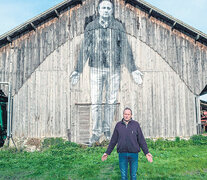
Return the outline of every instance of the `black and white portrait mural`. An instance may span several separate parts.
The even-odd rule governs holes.
[[[136,67],[132,51],[127,39],[126,32],[123,24],[114,18],[114,13],[113,2],[106,0],[101,0],[98,6],[99,15],[91,22],[86,25],[84,32],[84,39],[81,46],[78,57],[77,61],[77,65],[75,69],[72,73],[70,77],[71,84],[75,86],[79,80],[81,74],[83,70],[84,64],[88,61],[90,69],[90,77],[91,99],[91,111],[93,124],[92,131],[92,135],[90,138],[89,143],[93,143],[99,140],[100,136],[104,134],[105,138],[110,140],[111,134],[111,126],[114,119],[114,115],[116,110],[117,96],[119,89],[120,84],[120,80],[121,66],[125,65],[131,74],[133,79],[138,85],[142,84],[142,74]],[[105,102],[104,106],[102,105],[103,99],[103,90],[105,87]]]

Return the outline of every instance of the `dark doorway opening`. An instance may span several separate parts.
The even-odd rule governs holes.
[[[201,122],[202,132],[206,133],[207,131],[207,84],[201,93],[200,96],[200,106]]]
[[[7,136],[7,108],[8,98],[0,88],[0,146],[1,148],[4,144],[5,140]]]

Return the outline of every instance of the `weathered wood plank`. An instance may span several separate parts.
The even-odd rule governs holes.
[[[84,26],[86,18],[95,14],[97,10],[98,1],[92,0],[85,0],[82,6],[73,7],[62,14],[59,19],[52,19],[38,27],[36,31],[26,34],[13,42],[14,49],[11,53],[11,45],[0,49],[0,81],[7,81],[12,79],[14,102],[14,136],[41,137],[66,137],[67,129],[71,129],[72,141],[81,142],[86,141],[91,134],[92,124],[90,108],[91,101],[90,86],[90,68],[87,62],[79,81],[76,87],[72,87],[69,81],[69,77],[76,65],[81,43],[83,40]],[[135,84],[130,74],[124,65],[121,70],[121,78],[119,94],[118,93],[119,112],[114,119],[121,120],[123,108],[127,106],[131,107],[133,111],[133,118],[140,123],[146,137],[162,137],[189,136],[195,133],[195,104],[194,97],[200,93],[207,83],[207,65],[206,61],[207,55],[207,47],[196,42],[176,30],[172,31],[167,25],[152,17],[148,19],[148,14],[141,11],[128,5],[126,6],[123,1],[116,0],[115,3],[115,17],[125,25],[127,37],[134,56],[135,63],[144,74],[144,78],[143,85],[140,87]],[[11,58],[13,67],[12,78],[9,74]],[[84,102],[90,106],[76,106]],[[84,137],[79,136],[83,133]]]

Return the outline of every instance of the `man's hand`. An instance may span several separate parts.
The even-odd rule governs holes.
[[[153,156],[149,153],[147,154],[146,155],[147,160],[151,163],[153,162]]]
[[[143,81],[141,76],[143,76],[143,74],[138,70],[136,70],[132,72],[132,76],[136,84],[141,85]]]
[[[101,159],[103,161],[105,161],[107,159],[108,155],[109,154],[104,153]]]
[[[78,82],[80,78],[80,74],[76,71],[72,71],[74,72],[70,75],[70,80],[72,85],[78,84],[76,83]]]

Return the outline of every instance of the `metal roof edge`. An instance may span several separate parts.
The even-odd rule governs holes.
[[[143,0],[124,0],[126,4],[127,3],[128,3],[134,6],[134,7],[138,7],[136,5],[140,6],[141,8],[145,9],[145,10],[149,15],[150,16],[154,16],[156,18],[161,18],[166,24],[165,20],[167,20],[167,19],[173,22],[172,25],[172,29],[175,29],[180,30],[175,26],[179,27],[178,26],[182,28],[190,31],[197,35],[195,36],[194,37],[197,42],[200,38],[200,36],[204,38],[206,41],[205,45],[207,45],[207,34],[204,33],[191,26],[172,16],[163,11],[148,3]],[[142,6],[144,7],[141,7]]]
[[[53,14],[54,18],[55,16],[59,16],[59,11],[61,11],[64,6],[66,6],[65,9],[70,6],[73,5],[82,4],[82,0],[64,0],[64,1],[49,9],[36,16],[35,17],[30,19],[24,23],[1,35],[0,38],[0,44],[2,40],[3,41],[5,41],[4,45],[3,43],[3,47],[6,43],[7,44],[12,41],[11,36],[18,32],[23,33],[25,31],[24,29],[30,30],[26,27],[28,26],[31,26],[31,29],[35,29],[34,21],[35,22],[36,22],[42,18],[46,17],[52,14]],[[46,20],[47,18],[41,21],[42,22],[46,21]],[[1,43],[0,46],[1,47],[2,47]],[[49,16],[48,18],[50,18]],[[40,24],[39,22],[38,24]]]
[[[199,33],[207,38],[207,34],[204,33],[191,26],[176,18],[175,18],[172,16],[168,14],[162,10],[161,10],[150,4],[142,0],[133,0],[135,1],[139,1],[143,3],[145,5],[146,5],[155,11],[156,11],[172,20],[183,25],[184,26],[189,29],[191,29],[195,32]]]
[[[19,30],[24,27],[24,26],[29,24],[35,21],[36,20],[37,20],[43,16],[44,16],[50,13],[59,7],[61,7],[64,3],[65,5],[66,1],[70,1],[72,0],[66,0],[63,2],[62,2],[55,6],[41,13],[33,18],[30,19],[22,24],[21,24],[18,26],[7,32],[0,36],[0,40],[1,39],[10,35],[16,31]]]

